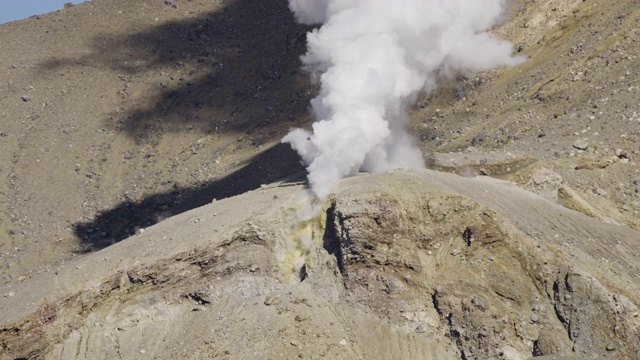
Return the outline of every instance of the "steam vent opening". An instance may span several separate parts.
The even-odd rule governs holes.
[[[323,247],[329,254],[334,256],[336,260],[338,268],[341,274],[344,274],[344,267],[342,247],[340,238],[341,238],[336,227],[335,203],[326,210],[326,219],[323,237]]]

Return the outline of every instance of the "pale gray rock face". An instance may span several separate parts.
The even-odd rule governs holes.
[[[0,339],[6,358],[37,357],[56,359],[172,356],[182,358],[354,358],[523,359],[540,355],[635,358],[640,347],[638,308],[638,233],[627,228],[605,224],[519,188],[510,182],[483,177],[466,177],[426,170],[399,170],[387,174],[358,176],[342,181],[312,220],[300,221],[298,216],[306,205],[302,186],[272,185],[175,216],[127,240],[69,264],[55,273],[43,274],[12,288],[14,295],[0,298],[0,307],[19,309],[0,315],[3,330]]]
[[[573,147],[580,150],[588,150],[586,149],[590,146],[589,145],[588,139],[582,138],[575,141],[574,140]]]

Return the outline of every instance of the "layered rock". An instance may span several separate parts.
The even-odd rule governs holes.
[[[639,349],[638,280],[639,234],[629,228],[602,223],[503,181],[485,177],[472,178],[438,172],[401,170],[377,176],[364,175],[344,180],[326,202],[318,216],[310,220],[298,221],[306,205],[301,184],[276,184],[199,208],[166,220],[125,241],[72,262],[57,271],[36,276],[16,286],[0,300],[0,307],[16,310],[0,314],[2,358],[136,358],[147,357],[212,358],[284,358],[521,359],[545,355],[563,356],[637,358]]]

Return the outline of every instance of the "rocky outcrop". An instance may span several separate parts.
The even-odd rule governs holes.
[[[471,178],[437,172],[401,170],[378,176],[363,175],[344,180],[314,219],[299,221],[307,206],[301,185],[277,184],[202,207],[166,220],[121,243],[79,259],[56,271],[24,281],[0,298],[1,307],[16,310],[0,314],[2,359],[27,358],[131,358],[172,356],[182,358],[354,358],[523,359],[541,355],[620,358],[639,358],[638,276],[639,234],[633,230],[600,222],[525,191],[508,182],[484,177]]]
[[[618,289],[605,287],[589,272],[598,267],[596,259],[577,255],[581,250],[591,252],[590,242],[597,241],[601,251],[606,247],[606,238],[582,238],[570,244],[559,244],[557,240],[571,235],[551,226],[545,216],[556,216],[569,226],[588,232],[607,225],[586,220],[582,215],[568,211],[506,184],[495,183],[431,173],[417,180],[415,174],[408,179],[398,174],[388,175],[385,186],[360,187],[358,192],[334,200],[333,219],[336,238],[340,239],[345,285],[355,293],[359,302],[379,304],[379,316],[387,321],[411,319],[416,330],[439,334],[454,343],[462,359],[523,358],[527,355],[568,354],[574,352],[584,356],[602,355],[617,351],[625,357],[638,356],[638,307]],[[456,187],[465,187],[468,196],[481,196],[480,204],[458,194],[440,191],[430,194],[426,183],[445,182]],[[542,202],[548,207],[546,214],[527,206],[527,202]],[[638,268],[631,262],[621,268],[629,270],[627,281],[632,282]],[[629,230],[624,244],[637,249],[636,235]],[[415,313],[430,313],[437,312],[437,319],[415,317]],[[519,215],[503,207],[505,203],[517,208]],[[430,302],[425,304],[425,294],[429,294]],[[625,334],[622,341],[616,334]],[[509,194],[511,190],[521,195]]]

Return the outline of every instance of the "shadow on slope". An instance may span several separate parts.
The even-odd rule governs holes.
[[[106,33],[93,37],[88,54],[69,58],[52,58],[40,65],[40,72],[95,68],[119,87],[105,89],[107,97],[117,100],[113,110],[105,121],[107,126],[125,134],[137,144],[150,143],[150,138],[172,132],[195,131],[207,134],[246,133],[258,144],[271,143],[288,129],[307,119],[307,107],[312,94],[307,75],[300,71],[300,56],[305,52],[305,35],[309,28],[296,24],[285,1],[267,2],[260,0],[233,0],[212,11],[197,10],[203,6],[194,2],[179,2],[177,11],[194,10],[188,18],[145,27],[142,31]],[[80,252],[98,250],[129,237],[139,229],[155,224],[163,219],[209,203],[214,198],[220,199],[240,194],[295,173],[303,174],[298,157],[288,146],[278,145],[249,160],[243,168],[211,182],[175,187],[170,190],[150,195],[139,201],[127,200],[95,215],[94,220],[74,224],[74,232],[81,242]],[[174,11],[169,4],[166,8],[156,4],[150,4],[149,11]],[[84,76],[81,71],[74,71],[77,76]]]
[[[97,215],[93,221],[74,224],[74,231],[81,241],[81,247],[77,252],[87,252],[101,249],[120,241],[134,234],[140,229],[156,224],[164,219],[210,203],[215,199],[223,199],[244,193],[258,188],[263,184],[267,184],[280,180],[286,183],[304,181],[304,169],[299,162],[299,156],[287,145],[279,144],[252,158],[245,166],[229,175],[215,181],[185,188],[175,188],[170,191],[149,196],[139,202],[125,201]],[[295,174],[284,179],[285,174]]]
[[[305,52],[305,34],[310,28],[297,25],[285,1],[267,2],[259,0],[238,0],[229,2],[219,9],[182,20],[169,22],[134,33],[103,33],[95,37],[90,45],[92,51],[86,55],[67,59],[53,58],[41,65],[41,71],[55,71],[63,68],[90,67],[109,70],[122,81],[122,88],[110,95],[115,98],[122,97],[124,111],[114,111],[107,121],[108,125],[124,132],[137,141],[143,141],[148,135],[183,130],[187,127],[207,133],[227,131],[248,131],[256,126],[277,125],[277,121],[298,119],[304,115],[311,94],[306,74],[301,74],[299,56]],[[186,7],[197,13],[197,3],[180,3],[179,9],[168,11],[184,11]]]

